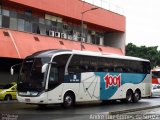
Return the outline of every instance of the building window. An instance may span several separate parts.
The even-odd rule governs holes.
[[[18,30],[20,31],[24,31],[24,19],[18,19]]]
[[[2,27],[2,15],[0,15],[0,27]]]
[[[33,23],[32,26],[32,32],[35,33],[40,34],[39,24],[35,23]]]
[[[10,17],[15,18],[17,18],[17,13],[14,11],[10,11]]]
[[[30,10],[26,10],[25,13],[25,15],[31,16],[32,15],[32,11]]]
[[[45,24],[45,20],[43,18],[39,18],[39,23],[44,24]]]
[[[2,7],[0,5],[0,14],[2,14]]]
[[[10,28],[16,30],[17,30],[17,26],[18,22],[16,18],[10,18]]]
[[[63,34],[62,38],[79,41],[81,41],[82,36],[81,35],[81,25],[77,25],[70,22],[62,22],[62,18],[57,17],[50,15],[45,14],[45,19],[34,16],[32,16],[32,12],[31,10],[27,10],[23,13],[19,13],[15,11],[10,11],[5,9],[1,9],[1,5],[0,7],[0,27],[9,28],[20,31],[32,32],[33,33],[45,35],[49,35],[49,31],[62,32],[59,34]],[[103,45],[104,38],[104,34],[99,33],[101,32],[92,31],[94,30],[89,30],[86,25],[84,25],[83,32],[83,42],[91,43],[94,44]],[[1,14],[2,12],[2,16]]]
[[[9,28],[9,22],[10,20],[8,16],[2,16],[2,27],[7,28]]]
[[[43,24],[39,24],[40,34],[45,35],[46,35],[46,26]]]
[[[58,32],[62,32],[63,25],[61,24],[63,23],[57,22],[57,30]]]
[[[25,23],[24,30],[28,32],[32,32],[32,26],[30,21],[25,21]]]
[[[9,16],[9,10],[3,9],[2,11],[2,15]]]

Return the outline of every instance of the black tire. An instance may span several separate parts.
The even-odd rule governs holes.
[[[6,95],[4,99],[5,101],[9,101],[13,99],[12,98],[11,95]]]
[[[133,92],[130,90],[128,90],[126,94],[126,99],[124,100],[128,103],[131,103],[133,99]]]
[[[133,96],[133,102],[136,103],[141,99],[141,95],[139,91],[135,91],[134,95]]]
[[[63,105],[62,103],[63,107],[68,108],[72,107],[75,103],[75,99],[73,94],[69,93],[66,93],[64,96],[63,101]]]

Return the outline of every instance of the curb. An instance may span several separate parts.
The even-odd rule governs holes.
[[[145,107],[137,108],[129,109],[118,111],[109,112],[105,112],[105,114],[112,115],[120,114],[132,112],[145,110],[149,109],[158,108],[160,107],[160,105],[155,105],[157,106],[151,106],[147,107],[149,106]]]
[[[15,100],[10,100],[12,101],[0,101],[0,104],[4,104],[11,103],[17,103],[19,101]]]

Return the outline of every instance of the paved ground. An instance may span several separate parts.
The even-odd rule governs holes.
[[[88,103],[78,104],[73,108],[69,109],[65,109],[63,108],[59,105],[55,105],[49,106],[45,109],[40,109],[36,106],[32,105],[27,105],[18,103],[14,101],[12,102],[7,103],[3,102],[0,103],[0,114],[1,112],[0,120],[2,117],[2,120],[6,120],[6,118],[14,118],[14,120],[51,120],[55,119],[60,120],[77,120],[96,119],[105,119],[114,115],[125,115],[125,114],[129,115],[131,113],[135,114],[133,113],[136,111],[147,109],[157,108],[160,107],[160,98],[153,98],[149,99],[144,99],[140,101],[138,102],[140,103],[131,104],[127,104],[119,102],[113,103],[111,103],[104,105],[99,102],[100,103]],[[136,114],[140,113],[138,112],[139,113],[134,113]]]

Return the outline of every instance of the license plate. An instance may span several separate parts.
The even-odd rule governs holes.
[[[31,100],[27,98],[26,97],[25,102],[29,103],[30,101]]]

